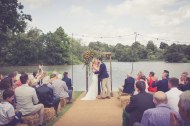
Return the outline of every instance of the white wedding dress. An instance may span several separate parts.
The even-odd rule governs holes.
[[[85,98],[84,96],[81,100],[96,100],[96,98],[98,95],[98,75],[93,73],[92,76],[92,81],[88,91],[86,95],[85,94]]]

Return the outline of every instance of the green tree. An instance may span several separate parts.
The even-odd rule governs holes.
[[[136,61],[140,60],[141,59],[147,59],[147,53],[148,53],[144,46],[145,45],[142,45],[138,42],[134,42],[131,47],[132,51],[132,53],[134,56],[132,57],[137,56],[135,59],[138,59]]]
[[[0,58],[1,64],[5,64],[3,63],[7,60],[5,59],[7,55],[10,55],[9,49],[11,45],[14,45],[14,43],[11,44],[10,42],[13,42],[12,37],[13,39],[15,35],[21,32],[25,32],[24,31],[26,27],[26,22],[24,21],[28,20],[30,21],[32,20],[30,15],[24,14],[23,11],[24,6],[16,0],[0,0],[0,41]]]
[[[163,42],[161,42],[159,48],[162,49],[166,49],[168,46],[168,44]]]
[[[37,46],[35,46],[34,40],[33,42],[31,38],[28,38],[26,34],[18,34],[18,35],[14,37],[14,41],[10,42],[7,47],[11,47],[8,51],[7,49],[7,54],[5,56],[5,61],[4,59],[5,63],[6,63],[10,65],[28,65],[36,63],[36,59],[37,55],[38,54],[36,50],[38,50]]]
[[[165,55],[165,61],[170,62],[181,62],[184,57],[184,54],[176,52],[172,52],[174,53],[169,53]]]
[[[70,62],[70,55],[69,57],[70,51],[69,53],[70,45],[70,39],[64,31],[65,30],[61,27],[60,27],[53,33],[47,33],[47,36],[46,34],[44,40],[45,48],[45,52],[44,50],[45,58],[46,60],[44,61],[48,64],[54,65],[69,64]]]
[[[153,41],[149,40],[151,41],[148,41],[146,48],[146,49],[151,51],[152,52],[156,51],[157,49],[156,45],[154,45]]]
[[[165,53],[165,58],[164,56],[165,61],[170,62],[181,62],[184,57],[185,59],[185,56],[183,52],[183,46],[175,44],[171,44],[173,45],[167,47]]]
[[[30,21],[32,20],[30,15],[24,14],[23,11],[24,6],[16,0],[0,0],[0,33],[5,33],[10,30],[12,31],[10,32],[16,33],[20,32],[24,32],[26,25],[25,19],[26,20],[30,20]]]

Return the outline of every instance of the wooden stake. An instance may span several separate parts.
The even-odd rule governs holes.
[[[86,92],[88,92],[88,65],[86,65]]]

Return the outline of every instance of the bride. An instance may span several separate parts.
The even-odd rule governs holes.
[[[95,71],[99,69],[98,61],[95,57],[92,61],[92,81],[89,89],[85,97],[84,97],[80,100],[96,100],[96,98],[98,95],[98,75],[93,73],[95,72]]]

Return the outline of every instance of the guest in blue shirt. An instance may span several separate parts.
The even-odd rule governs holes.
[[[161,91],[166,92],[169,90],[168,85],[169,71],[165,70],[164,71],[162,75],[162,80],[156,81],[158,82],[153,82],[152,87],[157,87],[157,91]]]

